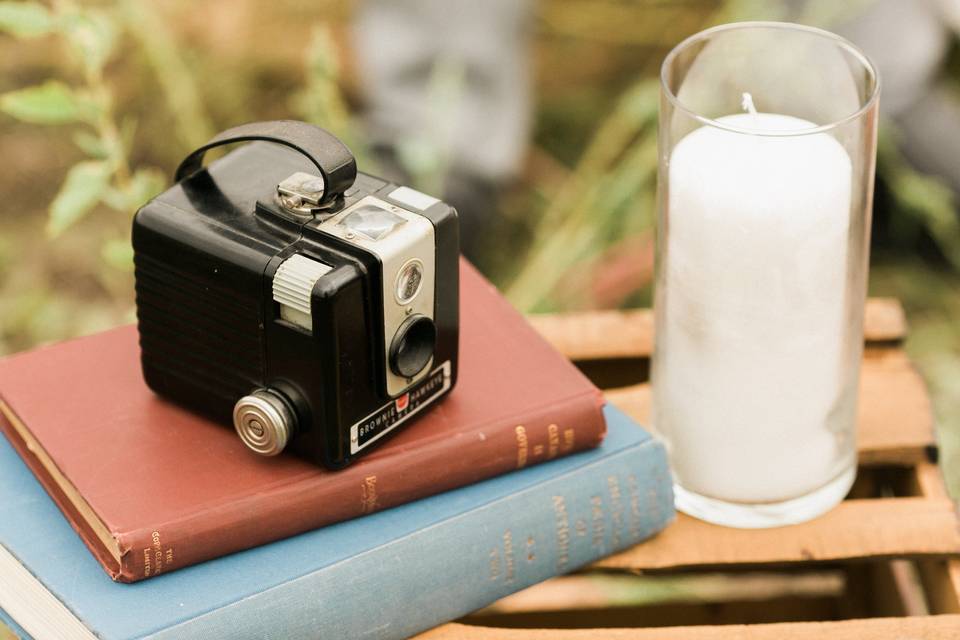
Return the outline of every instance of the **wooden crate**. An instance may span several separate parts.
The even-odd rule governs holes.
[[[860,395],[858,479],[846,500],[831,512],[811,522],[777,529],[737,530],[708,524],[681,514],[671,526],[652,540],[603,560],[577,574],[556,578],[504,599],[456,623],[441,626],[422,635],[422,640],[646,638],[697,640],[720,638],[960,638],[960,528],[954,503],[947,494],[939,471],[930,400],[923,382],[901,347],[907,326],[898,301],[874,298],[868,302],[865,327],[866,343]],[[605,389],[606,397],[644,424],[651,396],[647,378],[653,333],[653,317],[647,310],[582,313],[531,317],[539,331]]]

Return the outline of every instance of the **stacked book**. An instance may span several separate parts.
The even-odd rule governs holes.
[[[662,446],[611,405],[604,407],[600,393],[575,367],[550,348],[487,282],[465,263],[461,270],[460,378],[450,397],[360,461],[341,471],[326,471],[290,455],[267,459],[251,455],[231,431],[155,397],[141,381],[136,328],[126,327],[0,360],[0,508],[0,617],[17,636],[37,638],[404,638],[482,607],[506,595],[635,544],[661,530],[673,517],[669,474]]]

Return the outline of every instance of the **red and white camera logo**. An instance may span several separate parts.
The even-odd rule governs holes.
[[[410,395],[409,392],[403,395],[395,400],[395,406],[397,411],[400,412],[406,410],[409,404]]]

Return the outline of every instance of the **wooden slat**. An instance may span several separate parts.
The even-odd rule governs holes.
[[[762,602],[778,598],[806,599],[843,596],[845,587],[845,573],[837,567],[798,568],[790,572],[763,570],[646,575],[605,572],[601,574],[588,572],[559,576],[512,594],[473,614],[476,619],[485,615],[542,612],[561,610],[654,607],[670,603],[698,604],[708,607],[721,602],[754,600]]]
[[[929,460],[935,450],[934,422],[931,404],[923,381],[901,349],[890,349],[865,359],[861,374],[858,426],[858,444],[860,463],[866,465],[897,464],[912,464]],[[651,389],[647,383],[605,391],[606,398],[643,425],[648,423]]]
[[[929,460],[934,456],[936,448],[933,411],[925,383],[902,350],[889,350],[880,356],[866,359],[862,368],[858,412],[858,433],[861,464],[912,463]]]
[[[696,567],[713,567],[774,564],[855,559],[904,557],[908,558],[943,557],[960,553],[960,536],[953,502],[948,499],[934,499],[918,497],[844,501],[828,513],[809,522],[782,528],[754,530],[728,528],[714,525],[680,514],[676,522],[659,535],[644,543],[599,561],[593,566],[612,569],[657,570]]]
[[[925,560],[916,563],[920,579],[926,593],[929,607],[933,613],[960,613],[960,559],[956,558]],[[920,463],[911,469],[912,476],[911,489],[918,495],[934,499],[948,499],[949,495],[946,489],[940,469],[933,463]]]
[[[867,303],[865,310],[864,327],[865,338],[867,342],[896,342],[901,341],[905,338],[908,328],[905,312],[900,302],[895,298],[870,298]]]
[[[927,596],[928,605],[932,613],[960,613],[960,561],[954,558],[943,560],[924,560],[917,563],[919,574]]]
[[[572,360],[584,360],[646,357],[652,352],[654,326],[653,315],[651,309],[635,309],[637,310],[576,312],[560,314],[528,315],[527,319],[539,333],[559,351]]]
[[[920,638],[927,640],[956,640],[960,635],[960,615],[938,615],[917,617],[861,619],[837,621],[788,623],[753,625],[734,625],[629,629],[518,629],[494,628],[457,624],[447,624],[417,636],[417,640],[726,640],[733,638],[740,640],[897,640]]]
[[[895,559],[887,561],[846,563],[843,568],[847,576],[845,593],[843,599],[844,619],[886,616],[929,615],[923,591],[916,573],[915,563],[909,560]]]
[[[645,357],[650,355],[653,347],[654,322],[651,310],[647,309],[599,311],[529,315],[528,319],[538,331],[562,353],[572,360],[588,360]],[[887,343],[901,341],[906,334],[907,326],[902,306],[895,298],[871,298],[866,305],[864,326],[865,338],[868,343]]]
[[[460,621],[464,623],[481,625],[487,627],[568,629],[600,627],[607,628],[639,628],[708,625],[765,624],[870,617],[866,615],[846,615],[848,600],[842,597],[814,597],[810,598],[772,598],[761,602],[755,599],[726,601],[711,603],[675,602],[652,606],[557,610],[544,612],[527,612],[470,616]]]
[[[937,465],[927,462],[918,463],[912,470],[913,482],[913,489],[916,495],[933,498],[945,498],[949,497],[944,481],[942,473]]]

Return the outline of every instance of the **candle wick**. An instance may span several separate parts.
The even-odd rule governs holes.
[[[753,99],[751,94],[745,91],[742,95],[741,108],[752,115],[757,115],[758,113],[754,104]]]

